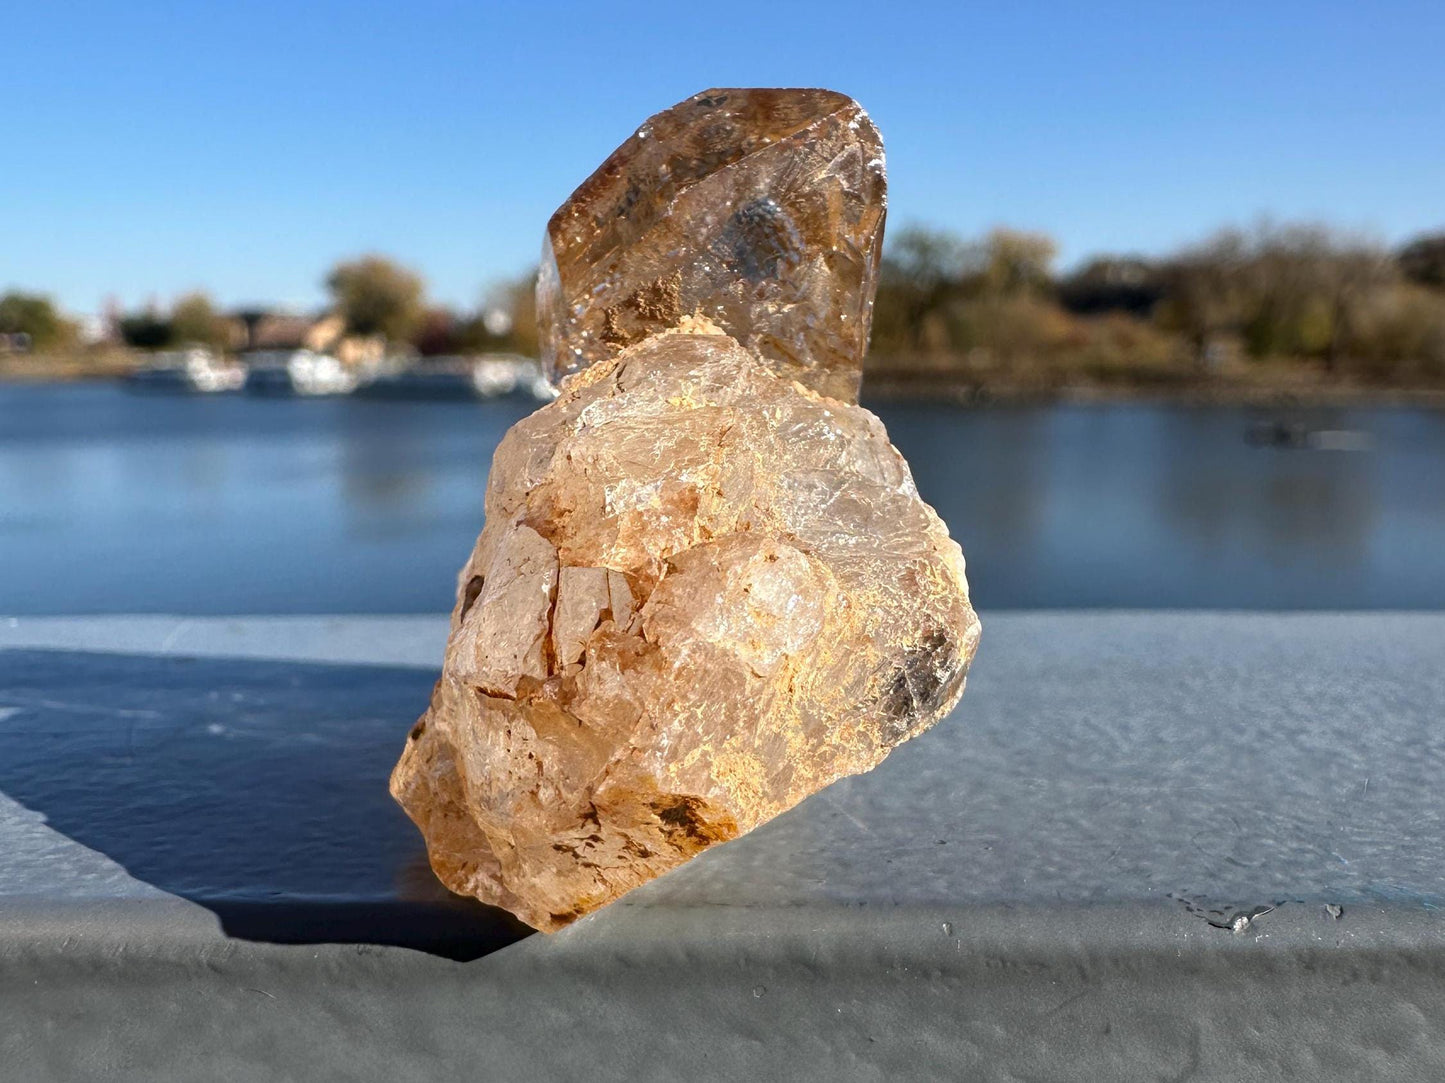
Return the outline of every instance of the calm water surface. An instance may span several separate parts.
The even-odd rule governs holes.
[[[450,607],[455,573],[480,530],[483,485],[491,452],[507,427],[532,408],[525,403],[435,403],[140,396],[110,385],[0,386],[0,614],[161,612],[187,614],[436,612]],[[966,409],[932,404],[880,404],[877,410],[913,467],[920,491],[945,518],[967,554],[975,602],[983,610],[1014,607],[1445,608],[1445,413],[1401,408],[1311,409],[1285,414],[1288,422],[1339,433],[1334,450],[1254,446],[1249,434],[1283,416],[1272,410],[1134,405]]]

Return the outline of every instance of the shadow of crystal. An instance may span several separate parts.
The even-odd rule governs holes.
[[[132,877],[211,909],[229,936],[275,943],[344,943],[400,945],[459,960],[477,959],[532,932],[504,911],[449,894],[430,874],[420,836],[387,794],[387,776],[410,727],[426,704],[435,673],[426,669],[40,650],[0,651],[0,716],[0,791],[44,817],[51,828],[121,865]]]

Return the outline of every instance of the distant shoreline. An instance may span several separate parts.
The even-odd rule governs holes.
[[[1153,383],[1127,384],[1061,383],[1053,386],[957,381],[922,383],[865,377],[865,396],[893,402],[947,401],[962,406],[1017,406],[1059,404],[1165,404],[1211,406],[1314,407],[1379,406],[1406,406],[1445,409],[1445,387],[1394,388],[1351,385],[1315,385],[1220,382],[1161,386]]]
[[[1142,374],[1138,383],[1119,378],[1107,381],[1047,380],[1035,369],[1032,380],[981,379],[966,373],[875,371],[865,373],[864,390],[867,398],[898,402],[942,401],[962,406],[1149,403],[1191,405],[1290,407],[1404,406],[1445,409],[1445,387],[1397,387],[1361,385],[1286,363],[1255,371],[1247,369],[1211,378],[1187,377],[1162,381],[1157,370]],[[142,366],[133,353],[116,351],[98,355],[66,356],[0,355],[0,385],[121,381]]]

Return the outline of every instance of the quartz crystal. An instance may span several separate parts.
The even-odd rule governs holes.
[[[720,842],[735,838],[838,778],[875,767],[893,746],[935,724],[960,697],[980,628],[968,600],[963,554],[914,487],[908,468],[875,416],[851,402],[851,376],[834,398],[817,390],[860,360],[864,341],[846,347],[784,305],[769,326],[758,307],[728,328],[701,305],[633,325],[636,335],[562,381],[559,397],[513,427],[496,450],[485,500],[486,526],[461,574],[441,678],[392,775],[391,791],[424,833],[433,869],[450,889],[507,908],[536,928],[553,931]],[[710,220],[698,201],[707,196],[720,222],[736,207],[736,182],[705,187],[727,162],[748,163],[739,148],[808,132],[756,176],[779,178],[798,162],[787,206],[805,206],[807,177],[824,199],[857,197],[817,162],[845,155],[860,139],[837,131],[863,115],[851,101],[816,91],[727,91],[701,96],[653,120],[647,138],[672,140],[628,182],[629,156],[608,161],[614,184],[656,194],[659,161],[702,162],[687,220]],[[783,289],[794,272],[859,315],[871,299],[874,249],[838,261],[774,268]],[[634,264],[618,226],[606,245],[590,233],[558,260],[599,282]],[[683,231],[668,244],[692,248],[698,270],[680,254],[666,256],[677,276],[725,292],[712,233]],[[760,344],[789,340],[818,365],[783,363]],[[739,96],[744,100],[711,130],[685,111],[719,109]],[[854,207],[851,220],[882,219],[880,172],[868,208]],[[664,253],[650,229],[633,229],[626,244]],[[828,291],[829,266],[843,279]]]
[[[828,90],[716,89],[699,94],[649,119],[558,209],[548,226],[537,298],[543,361],[554,380],[605,359],[692,314],[703,315],[778,372],[842,401],[856,401],[872,312],[885,208],[885,170],[881,138],[866,113],[850,97]]]

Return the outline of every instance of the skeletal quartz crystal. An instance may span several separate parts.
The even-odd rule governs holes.
[[[884,154],[878,131],[856,101],[828,90],[718,89],[703,92],[647,120],[555,214],[548,225],[537,293],[543,361],[554,379],[580,370],[694,314],[704,316],[776,370],[834,398],[856,400],[871,319],[885,209]]]
[[[822,317],[867,321],[883,208],[882,172],[864,159],[850,174],[837,163],[856,152],[881,157],[876,134],[856,103],[825,91],[708,91],[653,119],[642,132],[665,146],[628,154],[639,132],[556,215],[551,233],[565,281],[639,281],[644,263],[688,286],[653,316],[639,308],[624,338],[594,357],[590,301],[574,303],[552,333],[583,362],[563,364],[560,396],[509,431],[496,452],[485,500],[486,526],[460,576],[442,676],[392,775],[391,791],[423,832],[435,873],[450,889],[508,909],[538,929],[553,931],[714,845],[742,834],[840,777],[874,768],[896,744],[927,729],[957,703],[979,635],[959,548],[916,491],[907,466],[874,416],[851,401],[866,338],[840,336]],[[717,227],[769,197],[781,208],[829,205],[829,215],[793,227],[799,256],[773,265],[774,233],[739,234],[730,243],[731,272],[718,265]],[[780,296],[790,290],[812,297],[807,314],[782,302],[712,305],[713,298]],[[655,239],[657,201],[669,199],[669,241]],[[761,291],[746,269],[757,263],[780,277]],[[696,199],[678,196],[677,165],[681,161]],[[619,206],[599,190],[633,192]],[[616,221],[641,206],[641,223]],[[558,289],[545,271],[538,292]]]

